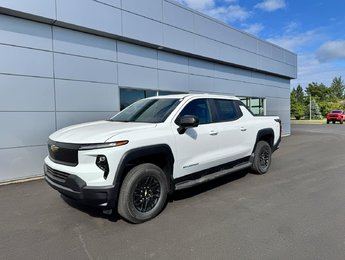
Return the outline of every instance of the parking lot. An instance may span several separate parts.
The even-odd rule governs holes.
[[[103,215],[101,211],[68,204],[42,180],[0,187],[0,259],[202,259],[345,259],[345,126],[338,125],[292,125],[292,135],[283,139],[281,147],[273,156],[273,160],[269,174],[259,176],[244,172],[236,173],[229,176],[195,188],[178,192],[171,198],[164,211],[152,221],[138,225],[129,224],[113,215]]]

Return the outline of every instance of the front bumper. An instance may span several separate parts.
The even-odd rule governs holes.
[[[66,173],[52,169],[48,165],[44,164],[44,173],[46,182],[53,188],[58,191],[64,196],[68,199],[75,201],[82,204],[99,207],[106,208],[114,208],[116,205],[116,190],[114,185],[97,187],[87,186],[85,181],[84,181],[79,177],[75,175]]]

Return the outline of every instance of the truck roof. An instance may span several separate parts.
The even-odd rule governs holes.
[[[239,100],[239,98],[234,96],[230,96],[217,94],[199,93],[201,94],[175,94],[171,95],[155,96],[147,98],[150,99],[173,98],[179,98],[177,99],[186,98],[192,98],[196,97],[205,98],[224,98],[228,99]]]

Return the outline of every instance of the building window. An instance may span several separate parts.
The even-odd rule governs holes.
[[[122,110],[131,104],[141,99],[157,95],[157,91],[151,90],[132,89],[128,88],[121,88],[120,91],[120,110]]]
[[[254,115],[265,115],[265,100],[264,98],[252,97],[240,97],[240,100],[252,111]]]
[[[179,92],[165,91],[160,90],[159,92],[158,90],[158,95],[162,96],[165,95],[181,94],[185,94],[186,93]]]
[[[122,110],[130,105],[135,102],[141,99],[159,95],[184,94],[181,92],[164,91],[152,90],[141,89],[127,88],[120,88],[120,110]]]

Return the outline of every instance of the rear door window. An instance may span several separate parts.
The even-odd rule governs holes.
[[[242,116],[242,114],[239,109],[237,104],[236,104],[234,100],[222,99],[213,99],[213,104],[215,111],[216,118],[215,119],[216,122],[223,122],[232,121],[236,120]]]

